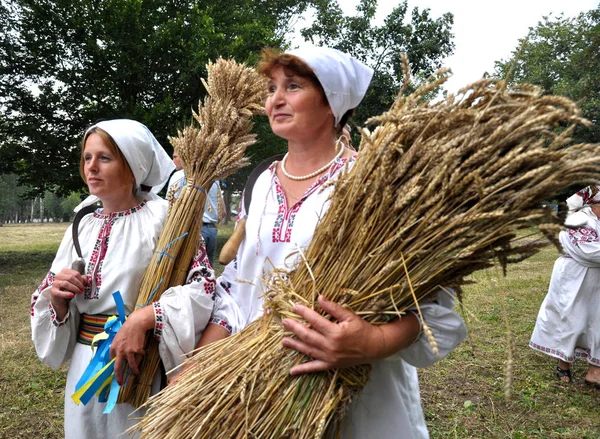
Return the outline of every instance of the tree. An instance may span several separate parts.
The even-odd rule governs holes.
[[[41,196],[48,188],[64,195],[83,187],[78,172],[78,144],[86,127],[99,120],[120,117],[133,118],[146,124],[166,148],[171,149],[166,138],[183,125],[205,92],[200,80],[205,74],[205,63],[218,57],[234,57],[239,61],[253,62],[259,49],[266,45],[279,46],[293,17],[304,11],[309,2],[289,0],[242,0],[228,3],[225,8],[221,1],[153,0],[9,0],[0,2],[0,24],[4,30],[0,37],[0,173],[13,172],[19,175],[20,182]]]
[[[453,15],[448,13],[437,19],[432,18],[428,9],[421,11],[414,7],[410,23],[405,23],[407,5],[406,0],[395,8],[386,18],[381,26],[372,25],[377,9],[377,0],[361,0],[356,9],[357,13],[353,16],[345,16],[336,0],[316,0],[314,4],[315,19],[310,25],[301,31],[301,35],[309,42],[316,45],[327,45],[351,54],[374,69],[375,73],[367,94],[354,115],[355,124],[361,127],[368,118],[382,113],[388,110],[397,96],[402,76],[401,54],[406,53],[410,59],[412,72],[418,81],[430,75],[437,69],[441,67],[443,58],[451,54],[453,49],[451,29],[453,22]],[[285,142],[273,135],[265,119],[256,123],[256,131],[259,136],[259,142],[250,152],[252,165],[226,180],[229,188],[240,190],[252,169],[265,158],[285,151]],[[356,135],[355,144],[360,139]]]
[[[406,2],[399,5],[386,19],[382,26],[372,26],[377,0],[361,0],[356,16],[344,17],[336,0],[239,0],[226,4],[213,0],[110,0],[99,2],[88,0],[7,0],[0,3],[0,24],[5,31],[0,36],[0,173],[13,172],[19,175],[20,183],[30,188],[31,194],[41,195],[48,189],[64,196],[83,187],[78,172],[79,143],[86,126],[101,119],[128,117],[144,122],[167,149],[171,149],[166,138],[191,119],[190,114],[205,92],[200,80],[205,74],[205,63],[222,56],[253,64],[263,46],[287,48],[286,38],[295,19],[311,5],[316,12],[316,19],[302,34],[315,44],[327,44],[352,54],[376,69],[374,81],[355,118],[360,126],[366,118],[386,111],[395,98],[400,82],[400,52],[407,52],[417,78],[430,74],[453,49],[451,38],[452,14],[445,14],[439,19],[431,18],[428,10],[413,9],[410,23],[404,23],[407,10]],[[285,149],[285,143],[271,133],[265,118],[257,118],[256,127],[260,140],[249,152],[253,164],[228,180],[228,190],[241,189],[253,165]]]
[[[580,14],[578,17],[569,19],[562,16],[554,17],[546,17],[531,30],[521,51],[524,39],[522,39],[509,60],[496,62],[495,76],[503,78],[512,70],[509,80],[513,83],[527,82],[541,86],[545,93],[566,96],[578,103],[584,116],[592,122],[592,127],[578,127],[574,136],[576,142],[600,142],[600,61],[597,51],[600,46],[600,8]]]
[[[31,203],[23,198],[23,196],[27,190],[17,184],[17,176],[14,174],[0,174],[0,224],[11,221],[19,221],[25,219],[27,213],[30,209]]]
[[[412,10],[409,23],[405,20],[408,9],[406,0],[399,4],[385,19],[382,26],[376,26],[372,24],[377,8],[377,0],[361,0],[356,8],[357,14],[353,16],[344,16],[335,0],[323,0],[317,5],[315,22],[302,31],[302,35],[309,41],[315,44],[329,46],[351,54],[374,69],[374,76],[366,96],[357,109],[354,119],[359,127],[367,119],[387,111],[397,96],[401,84],[402,74],[401,54],[406,54],[409,60],[413,77],[419,82],[441,67],[443,59],[451,54],[454,48],[451,30],[454,15],[447,13],[436,19],[432,18],[429,9],[420,10],[416,7]]]

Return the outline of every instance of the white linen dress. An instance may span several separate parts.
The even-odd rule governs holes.
[[[283,189],[276,175],[274,165],[260,175],[255,184],[246,224],[246,236],[238,251],[236,259],[229,264],[217,282],[217,289],[225,289],[235,300],[239,307],[238,314],[231,306],[226,310],[216,308],[212,321],[219,321],[233,332],[237,332],[262,315],[262,285],[260,281],[273,267],[292,268],[296,260],[288,255],[308,246],[319,221],[330,204],[327,200],[331,193],[331,185],[323,189],[324,183],[339,176],[346,163],[347,159],[338,159],[328,172],[319,179],[294,206],[288,207]],[[343,438],[378,438],[423,439],[429,437],[422,412],[416,367],[424,367],[432,364],[437,360],[425,338],[421,338],[411,346],[386,359],[373,363],[371,378],[360,397],[353,402],[343,424]],[[421,306],[424,318],[433,331],[439,347],[441,359],[466,337],[466,328],[461,318],[452,311],[453,298],[446,293],[438,293],[438,303],[431,303]],[[236,282],[237,279],[249,280],[253,283]]]
[[[101,209],[83,218],[79,226],[79,238],[89,280],[86,290],[71,301],[68,313],[62,321],[57,320],[50,302],[50,290],[56,273],[67,267],[77,258],[72,239],[71,225],[66,232],[47,276],[32,296],[31,313],[32,338],[38,355],[42,362],[55,369],[70,360],[65,392],[64,421],[66,439],[96,439],[115,438],[138,421],[128,418],[134,410],[130,404],[117,404],[110,414],[102,414],[106,403],[98,403],[96,396],[86,405],[76,405],[71,398],[75,387],[93,355],[91,347],[77,342],[81,314],[96,314],[114,315],[118,312],[111,293],[121,291],[127,314],[132,313],[137,301],[141,280],[151,260],[166,219],[168,202],[150,194],[149,199],[126,211],[103,215]],[[186,331],[181,331],[180,342],[170,342],[172,346],[165,346],[162,333],[165,329],[161,316],[156,318],[155,335],[161,339],[159,347],[161,355],[165,355],[167,368],[174,367],[181,363],[180,353],[194,347],[211,316],[214,304],[215,279],[202,246],[188,275],[188,285],[167,290],[156,307],[169,309],[172,320],[186,321]],[[167,341],[171,333],[171,325],[167,325]],[[144,412],[136,412],[135,416],[141,416]]]
[[[600,221],[588,207],[570,217],[570,221],[582,223],[582,227],[560,231],[559,237],[564,253],[555,261],[548,292],[540,308],[529,346],[538,351],[569,363],[574,362],[576,358],[580,358],[595,366],[600,367],[600,320],[597,313],[600,308]]]

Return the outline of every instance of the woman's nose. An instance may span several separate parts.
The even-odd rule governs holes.
[[[279,107],[285,103],[285,101],[284,92],[280,90],[282,89],[277,89],[272,95],[271,97],[272,103],[275,107]]]
[[[92,171],[97,170],[97,164],[98,162],[96,158],[90,158],[86,163],[85,167],[89,170]]]

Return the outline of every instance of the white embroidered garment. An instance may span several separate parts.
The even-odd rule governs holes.
[[[117,404],[109,415],[102,414],[105,405],[94,398],[86,405],[77,405],[70,399],[76,385],[93,355],[91,347],[77,342],[81,314],[96,314],[116,315],[116,307],[111,293],[120,291],[128,314],[133,311],[137,301],[141,280],[147,267],[151,260],[166,218],[167,202],[161,199],[151,199],[127,211],[104,215],[97,211],[84,217],[79,226],[79,238],[89,280],[85,292],[71,300],[69,311],[62,322],[56,320],[54,311],[50,303],[50,290],[56,273],[67,267],[77,258],[72,239],[71,226],[65,234],[49,273],[32,297],[31,314],[32,336],[37,353],[43,363],[55,368],[70,360],[65,393],[65,437],[75,439],[115,438],[137,422],[127,419],[134,409],[128,404]],[[173,367],[180,362],[181,349],[193,348],[201,333],[193,333],[196,329],[203,330],[210,318],[214,304],[214,277],[212,269],[203,266],[200,256],[195,262],[188,277],[188,286],[167,290],[157,307],[169,308],[172,320],[164,323],[159,312],[156,317],[155,334],[160,337],[160,352],[166,356],[166,363]],[[184,321],[188,330],[182,331],[176,344],[166,337],[170,345],[165,348],[161,332],[165,331],[170,334],[172,322]],[[142,416],[144,411],[137,411],[136,416]]]
[[[262,285],[260,281],[274,267],[293,267],[296,256],[288,257],[299,248],[307,248],[320,219],[329,205],[328,198],[331,193],[332,185],[323,189],[323,184],[330,179],[337,178],[344,167],[345,159],[340,159],[294,206],[288,207],[283,189],[274,172],[275,165],[261,174],[254,185],[252,199],[246,224],[246,237],[239,249],[236,259],[229,264],[217,283],[217,289],[225,289],[235,300],[239,308],[215,309],[215,318],[227,322],[237,332],[262,315]],[[415,367],[426,367],[438,360],[422,336],[415,344],[389,358],[374,363],[371,379],[361,395],[351,406],[343,424],[343,439],[372,437],[408,439],[429,438],[420,403],[418,378]],[[446,293],[439,293],[439,301],[421,306],[425,320],[432,329],[438,343],[441,357],[447,355],[466,335],[466,328],[461,318],[452,311],[453,298]]]
[[[109,416],[102,414],[105,404],[97,402],[96,397],[86,405],[76,405],[71,398],[75,385],[80,379],[92,356],[92,349],[88,346],[77,342],[81,313],[116,315],[116,308],[112,295],[114,291],[120,291],[128,314],[133,311],[137,300],[141,279],[151,259],[166,217],[167,203],[163,200],[145,201],[132,209],[107,215],[96,212],[83,218],[79,226],[79,239],[83,255],[86,261],[86,272],[90,280],[84,292],[71,301],[68,314],[62,322],[57,322],[50,301],[50,289],[54,279],[54,274],[71,265],[77,257],[72,240],[72,225],[66,232],[49,273],[33,296],[31,314],[32,338],[38,355],[43,363],[55,368],[70,360],[65,393],[65,437],[74,439],[115,437],[136,422],[128,421],[127,417],[135,409],[127,404],[118,404]]]
[[[592,212],[587,213],[581,211],[571,216],[572,220],[584,226],[561,231],[558,237],[565,253],[555,261],[548,292],[540,308],[530,343],[530,347],[571,364],[576,358],[580,358],[600,368],[600,320],[597,313],[600,308],[600,222]]]

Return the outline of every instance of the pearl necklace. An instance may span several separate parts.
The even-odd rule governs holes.
[[[316,176],[320,174],[329,168],[336,160],[340,158],[343,153],[344,149],[343,144],[342,146],[340,142],[340,150],[333,159],[322,167],[311,173],[302,176],[298,176],[292,175],[287,172],[285,168],[285,163],[289,153],[286,153],[281,162],[281,170],[284,175],[289,179],[299,181],[308,179]],[[336,142],[336,148],[338,143]]]

